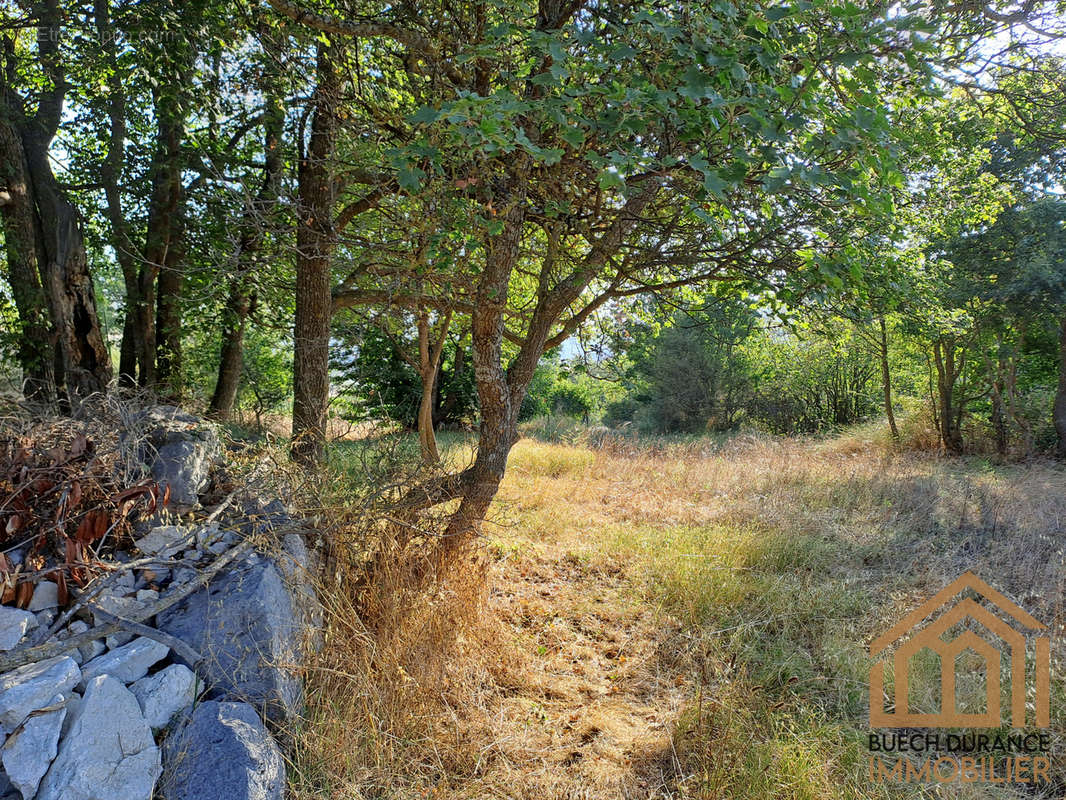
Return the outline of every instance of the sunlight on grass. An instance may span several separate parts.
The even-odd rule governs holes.
[[[594,464],[596,457],[592,451],[569,446],[536,442],[530,442],[516,449],[509,461],[509,470],[533,476],[543,476],[555,478],[570,474],[584,472]]]
[[[941,465],[932,460],[893,458],[843,443],[769,448],[756,444],[734,458],[727,444],[703,457],[617,456],[605,451],[525,440],[515,447],[514,468],[502,494],[512,521],[530,541],[579,541],[589,557],[626,565],[636,599],[681,622],[694,699],[677,722],[673,743],[686,773],[677,781],[680,798],[815,798],[926,797],[928,790],[920,785],[871,785],[866,777],[868,642],[871,636],[965,563],[986,559],[1034,574],[1042,567],[1025,548],[1026,537],[1042,537],[1057,495],[1049,493],[1033,506],[1012,469],[990,469],[987,463]],[[977,554],[958,530],[983,525],[984,502],[1018,521],[1018,539],[991,541]],[[896,560],[924,551],[924,571],[901,570]],[[916,670],[915,682],[934,685],[935,666],[922,662]],[[961,786],[940,789],[952,797],[978,796]],[[1004,787],[984,787],[986,797],[1013,797]],[[914,699],[922,707],[940,702],[928,694]]]
[[[945,461],[858,449],[851,444],[740,437],[710,441],[603,437],[598,447],[573,430],[574,443],[523,439],[514,448],[503,485],[486,524],[483,555],[493,564],[489,599],[456,654],[427,676],[422,643],[442,638],[418,630],[407,639],[417,657],[402,661],[409,675],[381,676],[340,695],[325,678],[309,721],[310,756],[297,758],[298,785],[317,788],[297,796],[588,798],[884,800],[1020,798],[1003,787],[870,784],[867,774],[869,641],[965,568],[989,575],[1052,626],[1061,624],[1062,547],[1054,531],[1066,512],[1061,469],[1053,465],[1000,467],[983,460]],[[359,482],[397,467],[420,471],[415,437],[337,443],[331,451],[336,501],[360,491]],[[936,665],[920,660],[912,684],[927,687],[912,697],[916,707],[933,708],[938,702]],[[469,464],[473,454],[469,435],[441,435],[442,456],[451,467]],[[342,607],[335,616],[341,642],[354,616]],[[1061,708],[1066,688],[1054,681],[1052,708]],[[328,668],[348,670],[343,647]]]
[[[843,797],[841,786],[853,783],[858,755],[855,730],[829,721],[829,710],[856,721],[864,710],[862,689],[867,667],[860,639],[842,636],[840,630],[866,610],[862,595],[848,591],[828,579],[843,554],[818,537],[786,537],[754,524],[744,527],[676,527],[660,530],[637,529],[616,533],[606,545],[627,559],[638,559],[646,571],[648,598],[679,618],[699,644],[703,662],[697,674],[701,692],[711,692],[679,722],[678,734],[703,777],[693,782],[692,794],[698,797]],[[856,783],[852,797],[866,796]]]

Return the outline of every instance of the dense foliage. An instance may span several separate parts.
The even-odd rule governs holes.
[[[711,0],[679,4],[489,0],[415,5],[342,0],[270,0],[265,3],[21,0],[0,9],[0,213],[5,269],[0,291],[1,348],[12,383],[34,407],[73,408],[86,394],[135,386],[228,420],[238,413],[292,415],[293,457],[310,466],[323,459],[328,416],[398,421],[418,430],[424,461],[438,462],[434,431],[443,424],[478,428],[476,461],[457,474],[438,476],[412,494],[411,515],[459,499],[445,543],[460,542],[482,516],[500,484],[521,418],[557,413],[669,431],[725,430],[747,425],[785,433],[833,429],[883,413],[895,437],[898,411],[923,407],[951,453],[991,441],[1000,452],[1066,448],[1066,281],[1063,270],[1064,65],[1054,46],[1064,34],[1062,1],[959,4],[803,0],[789,4]]]

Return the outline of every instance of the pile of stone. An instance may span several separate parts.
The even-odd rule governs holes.
[[[304,699],[298,670],[319,621],[319,608],[309,579],[313,565],[303,537],[281,503],[245,498],[229,516],[192,523],[156,525],[145,530],[130,553],[118,553],[110,575],[90,584],[69,608],[60,613],[55,583],[39,582],[27,611],[0,605],[0,671],[0,728],[0,800],[142,800],[267,799],[284,797],[285,769],[279,742],[298,720]],[[193,507],[218,456],[218,439],[206,424],[164,406],[150,411],[155,444],[144,456],[151,469],[187,510]]]

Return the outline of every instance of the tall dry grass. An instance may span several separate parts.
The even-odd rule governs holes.
[[[987,577],[1060,632],[1063,620],[1062,530],[1066,500],[1063,468],[1049,461],[1001,467],[982,459],[949,460],[825,442],[770,441],[740,438],[705,457],[599,455],[592,470],[577,470],[576,480],[529,478],[513,502],[539,525],[538,535],[568,535],[594,530],[600,546],[622,556],[646,585],[645,601],[661,603],[692,632],[690,669],[705,701],[682,717],[677,744],[691,772],[681,768],[678,783],[692,797],[759,797],[774,796],[865,797],[876,791],[862,781],[860,755],[867,706],[865,642],[967,568]],[[744,752],[742,762],[722,754]],[[537,444],[534,451],[558,447]]]
[[[978,458],[950,460],[841,439],[821,442],[742,437],[727,440],[641,440],[591,431],[561,443],[525,439],[517,445],[480,551],[465,554],[464,581],[440,584],[424,604],[384,577],[373,604],[345,590],[359,582],[358,566],[373,543],[405,541],[398,565],[420,553],[368,507],[347,522],[343,547],[360,557],[338,559],[325,592],[329,618],[325,646],[309,672],[310,712],[293,763],[295,797],[614,798],[925,797],[925,789],[872,787],[865,780],[867,642],[878,632],[967,568],[985,576],[1060,633],[1064,622],[1062,533],[1066,520],[1066,472],[1055,462],[997,465]],[[1008,791],[941,787],[939,797],[1011,796]],[[469,458],[468,440],[447,441],[454,458]],[[1060,683],[1053,704],[1064,700]]]

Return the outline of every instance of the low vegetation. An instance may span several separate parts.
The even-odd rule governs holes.
[[[823,440],[765,438],[633,440],[594,447],[525,438],[518,444],[485,533],[488,574],[488,593],[451,590],[439,597],[435,623],[420,613],[383,653],[344,611],[333,618],[338,651],[349,653],[311,675],[320,689],[297,763],[299,796],[499,798],[633,797],[694,798],[850,798],[931,796],[929,788],[876,786],[866,780],[868,642],[878,633],[967,568],[989,576],[1059,632],[1063,626],[1062,467],[1052,461],[998,466],[983,458],[952,459],[863,445],[860,433]],[[942,797],[1012,797],[1007,790],[947,787]],[[465,439],[451,438],[444,452],[464,459]]]
[[[482,0],[440,2],[149,0],[20,0],[0,6],[0,400],[37,425],[134,400],[182,407],[230,432],[231,469],[274,482],[316,529],[327,623],[311,679],[309,717],[290,754],[297,797],[864,797],[889,789],[862,783],[865,647],[873,631],[965,569],[987,574],[1040,617],[1062,623],[1062,478],[1066,444],[1066,0],[985,0],[981,2]],[[136,486],[112,476],[69,504],[62,492],[81,462],[57,471],[43,439],[33,459],[42,495],[0,515],[0,525],[81,531],[88,547],[135,488],[147,513],[167,500],[150,481]],[[84,551],[57,538],[72,582]],[[10,445],[15,472],[30,458]]]

